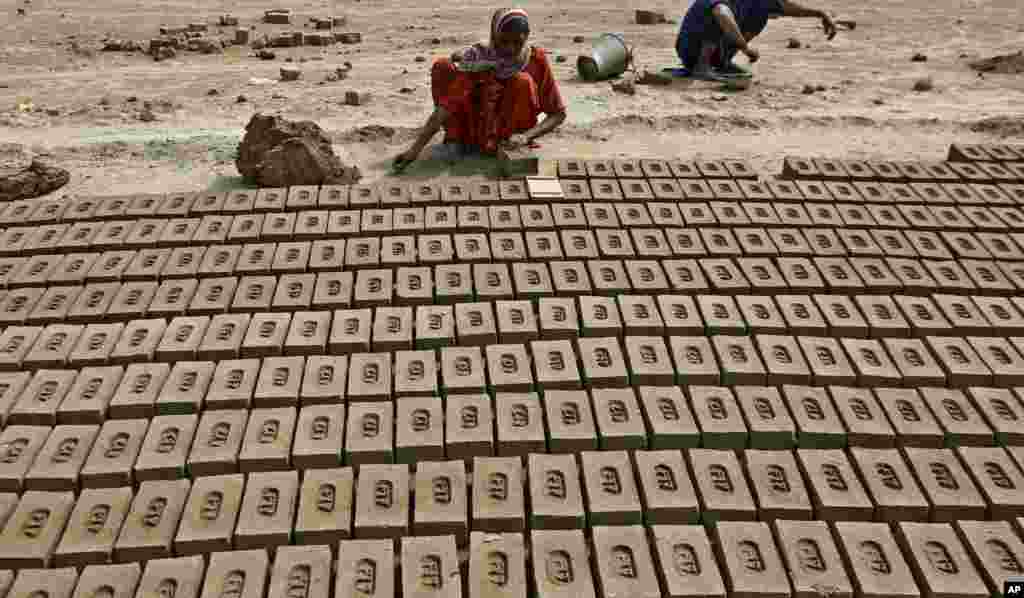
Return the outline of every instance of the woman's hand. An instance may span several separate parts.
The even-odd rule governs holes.
[[[400,171],[402,170],[417,159],[421,151],[421,149],[415,147],[398,154],[393,161],[393,166],[396,171]]]
[[[821,19],[825,34],[828,40],[832,40],[837,34],[837,28],[832,18],[826,13],[822,12]]]
[[[519,149],[527,147],[532,143],[528,136],[524,134],[513,134],[505,141],[504,147],[511,150]]]

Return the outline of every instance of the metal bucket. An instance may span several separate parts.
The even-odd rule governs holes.
[[[577,63],[577,68],[581,78],[588,81],[596,81],[611,78],[622,74],[633,60],[632,52],[627,46],[621,35],[605,33],[596,39],[590,56],[579,56]]]

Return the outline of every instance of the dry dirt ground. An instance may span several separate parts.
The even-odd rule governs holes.
[[[483,37],[494,5],[463,0],[412,4],[404,0],[281,1],[270,5],[249,0],[202,2],[161,1],[10,0],[0,11],[0,166],[22,163],[34,155],[72,171],[72,183],[57,193],[104,194],[232,188],[240,185],[232,158],[245,124],[256,110],[314,121],[334,136],[337,151],[357,163],[370,181],[386,176],[388,158],[405,148],[430,112],[429,63]],[[675,64],[674,39],[685,5],[656,0],[616,3],[581,0],[570,2],[523,1],[534,25],[532,41],[567,60],[555,64],[556,76],[569,107],[567,124],[542,141],[541,157],[744,157],[763,173],[778,173],[783,155],[793,154],[900,160],[944,158],[949,142],[1022,141],[1024,134],[1024,75],[979,74],[968,67],[970,61],[1024,48],[1024,4],[1017,0],[895,0],[854,3],[826,0],[820,6],[837,17],[856,21],[857,27],[826,41],[815,19],[776,19],[755,43],[763,57],[754,67],[757,83],[745,92],[727,92],[707,82],[660,87],[638,86],[634,96],[615,93],[609,83],[582,83],[575,73],[576,56],[589,52],[590,40],[604,32],[620,32],[636,49],[638,66],[657,70]],[[221,13],[237,16],[244,27],[255,23],[259,33],[301,28],[309,16],[346,15],[346,30],[363,33],[362,44],[276,50],[277,60],[266,61],[233,50],[213,56],[182,52],[172,60],[157,63],[143,53],[96,52],[105,36],[149,42],[161,24],[216,23]],[[272,8],[291,8],[293,27],[259,25],[263,11]],[[649,27],[633,24],[635,8],[663,11],[673,22]],[[299,82],[276,81],[287,56],[304,69]],[[370,91],[372,102],[358,108],[342,104],[346,90]],[[347,80],[324,83],[325,75],[348,61],[353,65]],[[411,176],[428,176],[445,170],[443,163],[427,162],[410,171]],[[158,120],[146,123],[137,118],[143,102],[150,101]],[[934,79],[933,91],[913,92],[914,81],[925,76]],[[787,49],[791,36],[803,41],[804,48]],[[926,62],[910,61],[918,51],[928,57]],[[804,95],[807,84],[824,90]],[[223,36],[233,38],[234,28],[224,28]]]

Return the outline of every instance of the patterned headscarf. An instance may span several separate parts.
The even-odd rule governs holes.
[[[527,66],[531,52],[531,47],[525,43],[519,56],[507,56],[500,53],[497,48],[497,39],[500,33],[512,31],[525,33],[529,34],[529,24],[527,12],[520,8],[497,9],[492,16],[489,44],[478,43],[463,51],[462,60],[470,69],[475,65],[495,68],[497,79],[508,79],[523,71]]]

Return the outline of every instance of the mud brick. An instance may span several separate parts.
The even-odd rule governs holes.
[[[46,282],[50,285],[57,284],[85,284],[86,277],[101,254],[97,253],[69,253],[64,256],[53,272],[49,276]],[[13,277],[8,276],[8,281]],[[139,261],[138,255],[135,261]]]
[[[385,401],[390,399],[392,390],[391,380],[392,376],[391,353],[354,353],[350,359],[350,372],[348,378],[348,390],[347,395],[350,400],[356,400]]]
[[[775,259],[781,274],[790,290],[806,292],[822,291],[826,290],[826,285],[814,264],[807,258],[788,257]]]
[[[794,337],[770,335],[757,335],[758,347],[764,361],[768,375],[768,382],[776,384],[790,383],[803,384],[809,384],[811,379],[811,371],[803,357]]]
[[[942,190],[949,196],[950,201],[945,203],[952,203],[963,206],[985,204],[985,199],[979,193],[975,185],[963,183],[947,183],[941,185]]]
[[[629,455],[625,450],[604,452],[586,451],[580,454],[584,494],[588,507],[590,525],[633,525],[640,524],[642,520],[639,494],[634,477],[633,468]]]
[[[930,449],[906,448],[904,453],[931,505],[930,520],[948,522],[963,519],[984,519],[986,514],[986,503],[954,453],[947,449]]]
[[[647,202],[647,207],[650,213],[653,224],[657,227],[662,229],[668,227],[682,227],[684,223],[681,213],[675,203],[666,201],[667,202]],[[681,197],[677,198],[668,198],[662,197],[655,193],[655,196],[661,199],[681,199]],[[669,181],[655,181],[654,185],[665,183]]]
[[[19,399],[23,391],[29,383],[32,373],[27,371],[13,372],[0,374],[0,426],[6,425],[8,416],[10,411]],[[4,340],[12,340],[21,335],[8,334],[6,339],[0,335],[0,343]]]
[[[984,597],[989,595],[988,589],[972,563],[967,549],[950,525],[939,523],[926,524],[920,523],[901,522],[896,529],[897,538],[906,554],[918,585],[926,594],[934,596],[945,595]]]
[[[0,254],[8,256],[16,255],[22,252],[28,242],[31,229],[28,227],[11,227],[0,233],[0,241],[4,242],[0,248]],[[25,262],[27,258],[21,258],[7,257],[3,262],[7,273],[13,274],[17,270],[11,266],[19,266]]]
[[[976,239],[973,234],[962,232],[943,232],[939,234],[942,238],[951,249],[955,258],[966,260],[986,260],[992,257]]]
[[[670,356],[664,342],[660,336],[626,336],[625,341],[625,350],[629,365],[629,376],[632,384],[645,385],[666,385],[674,383],[675,373]]]
[[[882,449],[852,448],[851,456],[872,496],[876,506],[875,519],[879,521],[929,521],[929,504],[899,452],[895,449]]]
[[[394,271],[390,269],[375,270],[359,270],[356,276],[354,290],[354,306],[359,307],[373,307],[389,305],[392,301],[393,289],[393,277]]]
[[[476,303],[458,303],[455,307],[455,325],[460,344],[480,345],[481,346],[498,342],[497,331],[497,326],[490,301]]]
[[[985,146],[974,144],[951,144],[947,158],[947,162],[954,163],[971,162],[991,160],[992,158],[991,154],[987,151]]]
[[[584,505],[576,456],[571,454],[561,455],[551,455],[531,454],[528,458],[530,501],[531,506],[530,525],[531,529],[582,529],[585,524]]]
[[[264,359],[253,396],[253,407],[291,407],[297,404],[305,362],[304,358],[300,356],[291,357],[269,357]]]
[[[939,288],[935,280],[923,266],[921,261],[914,259],[885,258],[885,261],[894,277],[896,278],[904,293],[915,295],[931,295]]]
[[[614,206],[617,215],[623,226],[627,228],[640,227],[648,227],[652,225],[652,221],[645,205],[641,203],[616,203]],[[637,197],[632,199],[652,199],[652,197]],[[600,233],[617,232],[604,230],[605,231],[598,231],[600,240]],[[638,184],[642,181],[636,181],[629,184]]]
[[[458,303],[462,301],[470,301],[474,298],[471,269],[470,264],[456,264],[452,265],[439,265],[434,268],[436,302],[443,304]]]
[[[177,596],[184,598],[199,598],[205,567],[203,556],[198,555],[190,557],[155,559],[146,563],[145,571],[138,585],[138,592],[143,595],[155,594],[168,585],[173,584]]]
[[[917,252],[906,236],[901,231],[895,230],[880,230],[870,232],[875,242],[882,250],[886,256],[905,258],[912,258],[917,257]]]
[[[926,297],[915,297],[896,295],[894,299],[907,320],[911,328],[912,336],[919,337],[930,335],[939,335],[950,334],[954,329],[937,305]],[[971,309],[961,299],[951,296],[944,296],[950,300],[963,306],[965,311]],[[972,320],[970,311],[966,311],[968,321]],[[974,318],[975,322],[980,321]]]
[[[961,163],[951,162],[947,164],[950,170],[954,171],[958,175],[965,181],[971,183],[989,183],[995,180],[1010,180],[1010,178],[1004,169],[998,168],[998,165],[991,162]],[[989,170],[994,166],[996,167],[994,172]]]
[[[746,291],[751,292],[752,286],[733,260],[726,258],[719,259],[700,259],[700,264],[712,289],[730,294]]]
[[[976,228],[973,222],[966,217],[956,206],[931,206],[930,209],[944,229],[956,231],[970,231]]]
[[[50,324],[42,333],[24,359],[24,366],[31,369],[42,368],[59,368],[66,365],[68,356],[84,330],[84,326],[74,325]]]
[[[946,382],[945,372],[940,368],[923,342],[917,339],[885,339],[883,342],[899,372],[905,385],[912,386],[944,386]]]
[[[640,524],[621,527],[596,527],[593,534],[594,552],[593,557],[597,571],[600,593],[606,598],[613,596],[626,595],[648,598],[661,596],[659,584],[646,532]]]
[[[737,239],[744,253],[749,256],[775,256],[779,253],[777,248],[766,230],[762,228],[746,228],[735,230]]]
[[[596,232],[597,236],[597,248],[600,253],[601,257],[609,258],[624,257],[635,257],[636,253],[633,249],[633,245],[630,241],[630,233],[624,229],[598,228]]]
[[[1008,386],[1020,386],[1024,377],[1024,359],[1016,349],[1003,337],[968,337],[967,341],[977,353],[985,365],[993,372],[992,385],[1001,387]]]
[[[868,333],[871,338],[904,337],[911,336],[911,326],[902,315],[895,302],[887,295],[858,295],[853,299],[868,324]]]
[[[454,343],[455,335],[455,318],[452,306],[430,305],[432,306],[418,306],[416,313],[416,347],[420,349],[428,349],[444,347]]]
[[[522,262],[512,264],[512,276],[515,287],[516,294],[519,298],[534,300],[554,294],[552,279],[546,265],[542,263]],[[552,235],[551,239],[557,243],[557,238]]]
[[[963,542],[989,591],[995,596],[1001,592],[1007,574],[1019,572],[1019,564],[1024,555],[1024,548],[1008,522],[957,521],[953,523],[959,537]]]
[[[177,317],[172,320],[166,329],[156,350],[156,359],[164,361],[170,361],[194,359],[198,349],[209,325],[210,320],[209,316],[198,316],[196,317]]]
[[[763,521],[774,520],[808,520],[812,518],[811,501],[792,453],[773,450],[747,450],[743,455],[752,488],[757,498],[759,519]]]
[[[710,287],[706,278],[699,265],[697,260],[661,260],[672,289],[689,293],[709,291]]]
[[[442,592],[453,598],[462,598],[462,587],[459,560],[457,556],[455,538],[450,536],[407,538],[401,538],[401,564],[403,596],[410,598],[427,598]]]
[[[241,255],[241,247],[237,245],[216,245],[209,248],[204,255],[197,271],[198,277],[228,276],[234,273],[234,269]]]
[[[96,564],[86,567],[81,576],[75,590],[74,598],[83,598],[93,595],[98,592],[109,592],[109,595],[115,598],[130,598],[135,595],[136,589],[142,573],[142,565],[138,563],[126,563],[114,565],[104,565]]]
[[[706,526],[712,527],[720,524],[720,520],[754,520],[756,516],[756,509],[753,497],[734,452],[725,450],[702,449],[691,449],[688,454],[700,500],[702,520]]]
[[[820,256],[844,256],[848,253],[835,231],[831,228],[816,228],[814,229],[805,229],[803,232],[813,255]],[[835,224],[837,228],[843,226],[842,224]]]
[[[507,264],[501,263],[473,264],[472,271],[476,296],[481,300],[489,300],[512,299],[514,295],[512,282]],[[525,259],[521,242],[514,256],[510,255],[508,259],[518,260]],[[496,255],[494,259],[503,259]]]
[[[1021,444],[1024,434],[1018,431],[1018,421],[1024,417],[1024,410],[1011,391],[1006,389],[971,387],[967,391],[973,402],[994,432],[996,443],[1003,446]]]
[[[338,561],[336,587],[337,595],[354,596],[366,593],[369,588],[377,595],[384,597],[393,597],[399,595],[395,587],[395,576],[393,572],[397,570],[393,540],[345,540],[340,543],[338,551]]]
[[[108,406],[122,377],[124,369],[120,366],[83,368],[57,411],[57,422],[61,424],[101,424],[106,418]]]
[[[489,395],[446,396],[445,450],[447,458],[467,460],[474,456],[491,456],[493,452],[493,416]],[[539,410],[539,404],[534,406]],[[539,411],[535,416],[540,417]]]
[[[134,477],[136,481],[169,480],[184,478],[186,473],[185,467],[198,425],[198,415],[194,414],[166,415],[153,418],[134,466]]]
[[[62,257],[58,255],[38,255],[29,257],[24,266],[17,271],[10,279],[8,283],[11,286],[41,286],[45,285],[52,272],[56,270]]]
[[[163,229],[160,237],[157,242],[157,247],[178,247],[186,245],[191,242],[199,228],[201,222],[201,218],[175,218],[168,221],[166,226]],[[159,214],[163,215],[165,214],[162,210]]]
[[[92,240],[90,247],[100,249],[116,249],[125,246],[130,235],[136,225],[134,221],[112,221],[103,224],[96,236]],[[202,236],[197,234],[196,240],[202,240]],[[206,229],[205,225],[202,230]],[[226,235],[226,228],[224,232]]]
[[[20,394],[15,404],[8,414],[7,425],[55,425],[57,411],[75,380],[78,372],[74,370],[44,370],[36,370],[31,380]]]
[[[730,229],[709,228],[701,228],[699,231],[702,239],[706,245],[709,255],[714,256],[739,256],[743,255],[743,250]]]
[[[587,227],[587,219],[582,204],[577,203],[575,204],[563,204],[553,206],[553,212],[552,217],[556,228],[583,227]],[[577,184],[583,186],[576,199],[585,200],[590,200],[590,195],[589,188],[585,181],[571,181],[566,184],[570,185],[567,195],[572,191],[572,186]]]
[[[321,272],[317,275],[311,303],[312,307],[322,309],[336,309],[350,307],[352,303],[353,290],[355,278],[353,272],[335,272]]]
[[[195,315],[217,315],[226,312],[236,292],[238,285],[238,277],[221,277],[201,279],[188,309],[189,313]]]
[[[240,280],[229,310],[234,312],[243,311],[247,312],[254,311],[265,311],[270,309],[275,290],[277,286],[277,277],[271,276],[243,276]]]
[[[430,305],[433,301],[433,272],[428,266],[422,267],[402,267],[397,270],[395,284],[395,297],[398,303],[406,305]]]
[[[585,259],[598,257],[598,245],[593,232],[589,230],[563,230],[561,233],[561,238],[565,251],[566,257],[573,258]]]
[[[473,461],[472,498],[472,529],[493,533],[522,532],[525,526],[525,502],[521,463],[519,457],[474,457]]]
[[[716,335],[712,340],[722,372],[722,383],[728,385],[764,385],[767,373],[763,361],[755,349],[749,337]]]
[[[104,565],[110,561],[118,534],[127,515],[132,501],[132,489],[120,488],[83,490],[69,518],[68,525],[54,554],[53,562],[55,567],[74,566]],[[138,574],[138,565],[116,565],[112,567],[135,567]],[[128,591],[130,597],[135,585],[132,581],[132,587]],[[110,580],[109,571],[105,581]],[[84,589],[79,584],[79,592]],[[90,567],[87,571],[97,569]]]
[[[871,340],[852,338],[844,338],[840,341],[857,373],[859,383],[866,386],[897,385],[901,383],[901,378],[898,370],[879,342],[875,340]]]
[[[131,217],[141,217],[152,216],[156,214],[161,202],[164,198],[164,194],[140,194],[132,196],[124,216]]]
[[[526,248],[530,260],[537,261],[545,261],[555,259],[564,259],[558,233],[554,231],[528,231],[525,236]]]
[[[491,220],[504,222],[502,228],[521,228],[518,211],[512,207],[504,206],[491,206],[489,211],[485,206],[461,205],[457,207],[457,228],[461,231],[470,231],[485,232],[491,229]],[[489,212],[493,214],[494,218],[489,218]]]
[[[5,569],[47,568],[51,566],[53,555],[70,516],[75,503],[75,495],[71,492],[49,492],[27,491],[22,494],[22,499],[0,534],[0,565]],[[17,592],[17,584],[11,591]]]
[[[866,485],[876,506],[874,515],[878,521],[927,521],[929,516],[929,503],[898,452],[893,448],[862,448],[856,447],[850,449],[850,454]]]
[[[643,407],[646,426],[650,437],[649,443],[652,449],[693,448],[699,445],[700,439],[696,422],[679,387],[671,386],[654,387],[650,386],[639,386],[640,402]]]
[[[1004,275],[1010,279],[1013,285],[1014,285],[1018,288],[1024,288],[1024,268],[1015,266],[1013,262],[997,262],[997,265]]]
[[[576,357],[571,344],[568,340],[555,340],[551,341],[531,341],[530,349],[534,362],[535,378],[537,383],[547,389],[561,389],[572,390],[580,387],[580,375]]]
[[[23,247],[24,252],[28,254],[32,254],[49,251],[63,246],[61,242],[70,228],[69,224],[56,224],[39,227],[34,227],[30,233],[28,239]]]
[[[174,317],[184,315],[196,292],[199,282],[197,278],[184,278],[180,279],[165,279],[158,288],[151,303],[147,309],[149,315],[160,317]],[[94,310],[86,309],[80,317],[84,319],[93,315],[89,312]]]
[[[21,288],[12,290],[0,299],[0,324],[7,326],[24,324],[45,293],[45,288]]]
[[[839,414],[825,389],[816,387],[787,385],[782,388],[797,427],[797,441],[801,448],[816,448],[820,449],[843,448],[847,445],[847,431]]]
[[[955,450],[986,500],[989,519],[1004,520],[1021,516],[1024,511],[1024,499],[1019,489],[1024,486],[1024,476],[1008,454],[1000,447],[960,447]]]
[[[396,232],[422,232],[425,228],[425,212],[423,207],[414,207],[412,208],[395,208],[393,216],[393,230]]]
[[[720,381],[720,375],[719,364],[712,349],[710,340],[703,336],[672,336],[669,340],[673,360],[675,364],[676,382],[688,385],[717,385]]]
[[[428,460],[435,461],[444,459],[443,421],[443,412],[440,401],[435,397],[418,397],[401,400],[396,404],[396,432],[395,439],[396,461],[400,463],[414,463]]]
[[[926,341],[933,352],[939,364],[945,372],[949,384],[954,387],[979,386],[991,386],[993,382],[993,373],[966,339],[951,337],[927,337]]]
[[[216,598],[236,587],[239,598],[258,598],[265,594],[269,564],[268,552],[264,549],[227,552],[220,552],[210,555],[202,592],[202,598]]]
[[[789,290],[787,283],[770,258],[740,258],[736,261],[743,273],[750,282],[754,292],[767,294]]]
[[[291,320],[291,313],[257,313],[253,315],[241,345],[241,356],[246,357],[261,357],[281,354]]]
[[[499,188],[499,195],[501,200],[517,203],[524,202],[529,199],[526,187],[522,179],[512,179],[510,180],[502,180],[498,182]]]
[[[36,456],[32,466],[27,472],[24,478],[24,487],[28,490],[48,491],[52,492],[63,491],[77,491],[79,484],[79,473],[91,450],[99,430],[99,426],[91,425],[63,425],[55,427]]]
[[[609,297],[584,296],[579,298],[583,336],[589,337],[606,336],[619,336],[623,329],[622,322],[618,307],[614,299]]]
[[[32,596],[44,595],[56,598],[72,598],[72,593],[76,586],[78,575],[74,566],[52,570],[42,569],[28,569],[16,572],[8,571],[3,572],[9,577],[4,580],[3,590],[6,596],[13,598],[28,598]]]
[[[304,472],[300,493],[297,518],[295,525],[295,540],[297,544],[318,545],[333,543],[339,539],[346,540],[351,536],[354,477],[352,467],[328,469],[311,469]]]
[[[456,210],[456,206],[427,206],[424,211],[424,225],[427,230],[450,231],[455,231],[457,227]]]
[[[75,348],[69,357],[69,363],[74,366],[101,365],[106,363],[125,328],[125,324],[117,323],[115,324],[89,324],[84,330]],[[132,333],[137,334],[137,338],[141,337],[141,333],[137,333],[134,327]],[[140,320],[133,320],[133,322],[140,322]],[[15,329],[12,327],[7,330]]]
[[[1019,261],[1024,260],[1024,253],[1010,235],[998,233],[977,233],[975,236],[979,243],[996,259],[1014,261]]]
[[[372,331],[373,341],[373,349],[378,352],[408,350],[412,348],[413,328],[413,312],[411,307],[380,307],[375,310],[375,318]],[[329,326],[329,321],[324,323]]]
[[[495,411],[497,438],[496,451],[499,456],[523,456],[537,452],[543,453],[547,451],[542,405],[537,393],[498,393],[495,398]]]
[[[703,447],[711,449],[742,449],[747,445],[749,434],[741,412],[730,388],[726,387],[700,386],[689,386],[689,392],[694,416],[701,429],[701,443]]]
[[[837,234],[851,256],[880,256],[885,254],[881,247],[877,245],[869,231],[864,229],[839,229]],[[847,219],[847,226],[860,226],[865,225],[863,221],[854,223]]]
[[[876,390],[878,401],[882,408],[887,414],[897,434],[900,445],[904,447],[939,448],[943,445],[944,434],[940,426],[916,389],[881,388]]]
[[[797,460],[807,482],[815,512],[814,518],[830,521],[845,521],[849,520],[870,521],[874,513],[874,506],[857,476],[844,451],[836,449],[799,449],[797,453]]]
[[[972,300],[990,323],[1006,333],[1019,334],[1024,331],[1024,319],[1018,307],[1007,298],[995,297],[986,297],[974,296]]]
[[[1000,220],[991,209],[983,206],[964,206],[962,211],[966,218],[973,223],[977,230],[988,231],[1003,231],[1008,229],[1007,225]],[[976,233],[975,238],[980,240],[979,235],[983,233]],[[983,249],[988,250],[986,245],[982,243]]]
[[[736,200],[731,202],[715,201],[709,203],[710,209],[720,224],[724,226],[742,226],[751,224],[750,219],[737,202],[744,199],[742,192],[732,180],[716,180],[709,182],[717,199],[723,199]]]
[[[745,386],[735,388],[738,403],[743,411],[747,425],[750,431],[750,447],[757,449],[790,449],[796,445],[796,428],[776,387],[761,387]]]
[[[709,335],[741,335],[746,334],[747,328],[741,312],[734,299],[726,295],[698,295],[697,303],[705,323],[706,330]]]
[[[708,203],[702,202],[696,203],[680,203],[678,206],[684,219],[684,223],[688,226],[714,226],[718,223]],[[695,181],[688,184],[692,186],[696,183],[707,186],[703,181]]]
[[[299,483],[297,471],[270,473],[253,473],[248,476],[245,492],[238,518],[238,522],[235,532],[234,545],[235,549],[269,548],[272,552],[290,542],[292,521],[295,514]]]
[[[277,244],[276,249],[270,270],[277,273],[304,272],[307,266],[310,254],[310,244],[307,242],[282,242]]]
[[[599,442],[601,450],[630,450],[647,448],[647,440],[644,420],[637,403],[634,390],[630,388],[620,389],[592,389],[594,410]]]
[[[808,256],[814,253],[803,234],[796,228],[786,228],[784,229],[769,229],[767,233],[772,243],[777,249],[779,254],[785,256]]]
[[[413,533],[418,536],[427,536],[454,535],[459,546],[464,546],[468,541],[467,503],[468,494],[465,464],[461,461],[448,461],[446,462],[424,462],[417,465],[414,475],[414,485],[413,492],[416,503],[414,511]]]
[[[729,521],[718,524],[716,528],[718,554],[724,568],[726,587],[733,595],[772,597],[772,598],[793,596],[789,579],[767,523],[748,521]]]
[[[661,335],[664,331],[664,324],[652,297],[639,295],[619,295],[618,301],[625,327],[625,335]]]
[[[835,540],[826,522],[778,521],[773,524],[783,560],[789,571],[794,590],[793,598],[807,598],[816,594],[823,585],[827,585],[835,595],[847,598],[853,596],[854,587],[848,575]]]
[[[393,406],[389,403],[381,402],[377,403],[353,403],[349,405],[344,447],[345,463],[357,466],[366,463],[393,463],[393,448],[394,426]]]
[[[657,300],[664,327],[665,333],[669,335],[688,335],[703,334],[704,324],[693,298],[685,295],[658,295]]]
[[[489,234],[492,259],[499,262],[504,261],[520,261],[526,259],[526,249],[522,234],[518,232],[508,232],[504,233],[497,232]]]
[[[530,367],[530,359],[523,344],[506,344],[504,345],[490,345],[486,347],[487,370],[489,374],[489,388],[499,392],[528,392],[534,389],[533,379]]]
[[[345,396],[348,367],[348,360],[347,356],[322,355],[307,357],[299,398],[302,405],[334,404],[343,401]]]
[[[254,241],[259,241],[265,218],[263,214],[236,214],[233,218],[228,234],[228,240],[233,242]]]
[[[520,205],[519,209],[523,226],[528,229],[539,230],[550,230],[555,227],[553,214],[551,208],[546,204],[532,206]]]
[[[215,410],[205,412],[199,421],[187,462],[188,472],[193,477],[230,474],[238,472],[238,459],[244,436],[249,413],[244,410]]]

